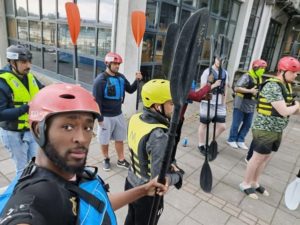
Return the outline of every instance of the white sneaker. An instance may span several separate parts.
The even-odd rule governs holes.
[[[247,150],[248,150],[248,148],[245,144],[244,142],[237,142],[237,146],[242,149]]]
[[[233,148],[237,149],[238,147],[237,143],[236,142],[232,142],[226,141],[227,144]]]

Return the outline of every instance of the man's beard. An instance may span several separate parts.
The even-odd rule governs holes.
[[[77,166],[71,166],[67,165],[66,160],[66,159],[60,156],[57,152],[57,151],[53,145],[49,143],[47,143],[44,149],[44,151],[47,157],[58,167],[62,170],[68,173],[81,173],[84,169],[86,162],[86,158],[85,158],[83,163]]]

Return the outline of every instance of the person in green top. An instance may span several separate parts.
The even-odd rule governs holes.
[[[268,79],[262,86],[258,96],[257,115],[253,123],[252,129],[253,139],[252,143],[253,145],[254,153],[247,165],[246,173],[243,181],[239,186],[240,188],[245,194],[254,199],[258,199],[257,192],[266,196],[270,196],[268,192],[263,186],[259,184],[259,179],[271,155],[272,150],[274,152],[278,151],[281,142],[283,129],[288,125],[289,116],[298,112],[299,112],[299,102],[293,100],[291,84],[295,79],[300,71],[300,62],[296,59],[292,57],[282,57],[278,63],[278,71],[276,77]]]

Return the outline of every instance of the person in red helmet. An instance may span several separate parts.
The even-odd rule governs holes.
[[[70,224],[97,224],[116,225],[117,223],[114,211],[129,203],[147,195],[153,195],[156,189],[158,194],[163,195],[167,190],[167,186],[160,184],[154,179],[140,186],[124,192],[113,194],[108,193],[108,187],[97,174],[97,167],[85,167],[89,147],[93,134],[94,121],[99,115],[99,108],[92,95],[86,90],[78,85],[61,83],[49,85],[40,91],[30,104],[29,118],[31,131],[40,147],[38,154],[25,169],[18,181],[10,186],[10,192],[5,193],[9,196],[2,211],[2,198],[0,198],[0,224],[6,225],[21,224],[63,225]]]
[[[137,81],[142,79],[142,76],[140,72],[136,72],[136,79],[131,85],[123,74],[119,73],[119,66],[123,61],[121,56],[117,53],[109,52],[105,57],[106,70],[102,73],[98,75],[93,84],[93,94],[99,106],[102,116],[98,119],[99,123],[97,135],[99,141],[101,145],[101,150],[104,157],[103,164],[103,171],[110,171],[111,166],[108,149],[110,140],[114,140],[118,159],[116,166],[128,169],[130,165],[126,160],[124,154],[124,146],[123,142],[126,138],[127,133],[126,130],[126,123],[121,108],[125,96],[125,92],[132,93],[137,90]]]
[[[237,82],[234,88],[235,93],[233,114],[231,127],[229,136],[227,140],[227,144],[236,149],[238,148],[242,149],[247,150],[248,148],[245,143],[245,138],[248,133],[251,126],[254,113],[257,101],[258,86],[262,83],[262,77],[264,73],[267,66],[267,62],[261,59],[257,59],[252,63],[252,67],[249,72],[241,76]]]
[[[260,184],[259,179],[267,163],[271,156],[271,152],[277,152],[281,142],[283,129],[288,125],[289,117],[291,115],[299,112],[299,102],[294,100],[292,94],[291,83],[296,79],[297,75],[300,71],[300,62],[296,59],[292,57],[282,57],[278,63],[278,71],[276,77],[269,79],[261,85],[261,89],[258,96],[257,113],[253,123],[252,130],[253,141],[252,142],[254,153],[247,165],[246,173],[243,181],[239,186],[240,188],[245,194],[254,199],[258,199],[257,192],[266,196],[269,196],[269,192]]]

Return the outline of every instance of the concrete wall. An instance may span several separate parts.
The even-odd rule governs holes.
[[[119,5],[117,22],[116,45],[116,52],[120,54],[123,58],[124,62],[120,68],[120,72],[124,74],[131,84],[135,79],[135,72],[139,70],[138,67],[138,61],[141,62],[141,51],[138,57],[138,49],[134,38],[132,33],[131,26],[131,12],[136,10],[140,10],[145,12],[146,8],[146,0],[119,0]],[[127,117],[135,113],[136,96],[137,92],[131,94],[126,94],[125,100],[124,104],[123,111],[126,117]],[[140,47],[142,49],[142,42]]]
[[[0,36],[0,68],[2,68],[7,63],[6,56],[6,50],[8,43],[7,36],[6,20],[5,13],[4,0],[0,0]]]

